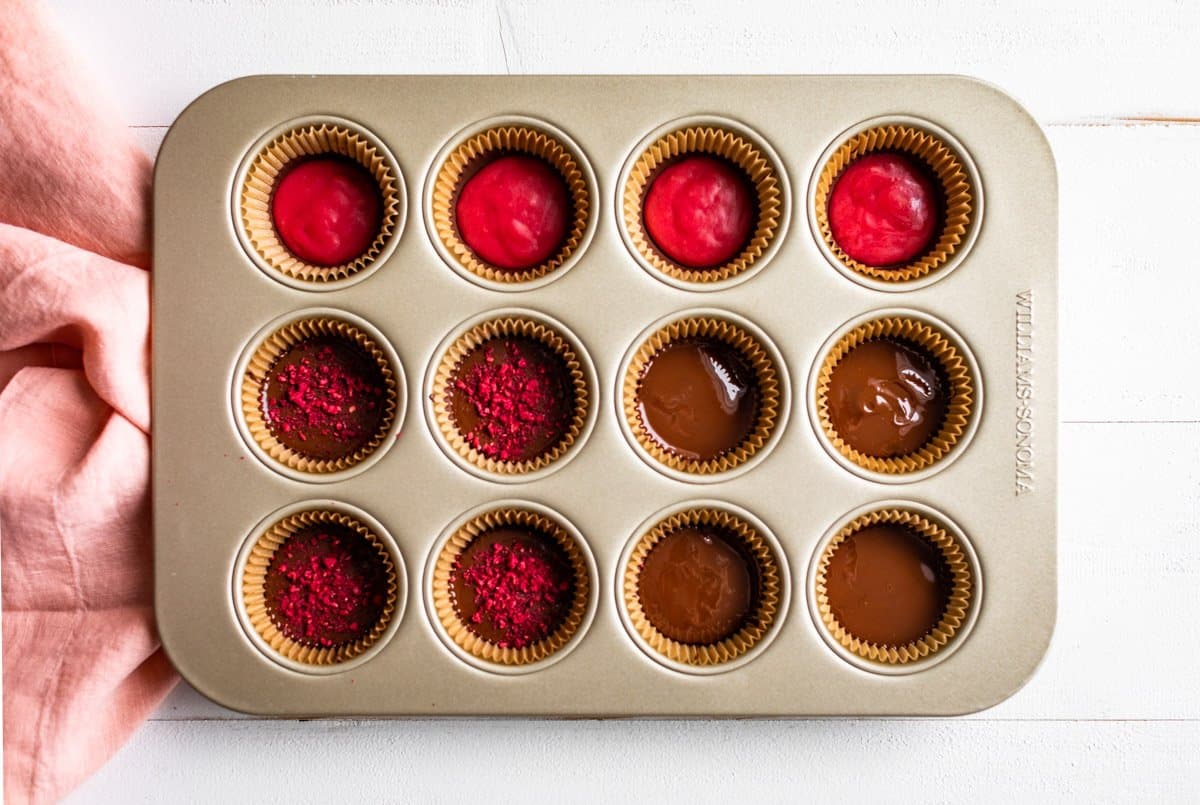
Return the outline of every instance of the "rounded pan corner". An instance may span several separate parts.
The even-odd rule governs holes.
[[[997,83],[976,76],[954,73],[943,77],[973,88],[1002,102],[1035,134],[1039,148],[1043,153],[1047,164],[1044,166],[1052,180],[1056,193],[1058,186],[1058,177],[1057,164],[1051,144],[1043,128],[1028,107],[1020,100]]]
[[[207,107],[214,104],[220,107],[226,95],[237,96],[244,85],[277,79],[282,76],[267,74],[254,74],[228,79],[206,90],[188,103],[178,114],[169,126],[160,146],[154,167],[154,177],[157,182],[160,166],[173,160],[165,158],[173,151],[175,140],[186,139],[182,136],[192,125],[194,119],[198,126],[209,124],[212,118]]]
[[[1029,663],[1021,673],[1009,682],[995,694],[985,696],[978,701],[972,702],[963,707],[940,714],[947,717],[974,715],[995,707],[1007,701],[1029,684],[1045,661],[1057,626],[1057,608],[1045,626],[1045,630],[1039,637],[1040,643],[1035,650]]]
[[[222,707],[244,715],[259,716],[272,715],[268,712],[254,709],[250,704],[240,699],[232,698],[225,696],[229,691],[223,690],[218,686],[210,686],[207,679],[194,673],[189,667],[186,660],[186,653],[178,653],[170,637],[170,631],[162,628],[163,621],[159,613],[159,607],[156,601],[155,614],[159,627],[158,634],[162,649],[171,665],[184,681],[208,700]]]

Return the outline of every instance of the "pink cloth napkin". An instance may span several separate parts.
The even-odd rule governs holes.
[[[4,787],[7,802],[50,801],[64,795],[114,753],[166,695],[177,679],[160,648],[153,621],[149,502],[148,286],[150,161],[111,112],[97,107],[96,93],[48,30],[39,8],[25,0],[15,0],[0,18],[0,582],[3,604]]]

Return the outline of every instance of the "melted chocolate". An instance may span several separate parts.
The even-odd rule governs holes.
[[[263,417],[271,433],[278,441],[296,452],[315,459],[333,460],[352,454],[376,436],[385,415],[386,385],[381,369],[373,357],[352,341],[336,336],[320,336],[295,344],[279,356],[272,365],[259,402]]]
[[[646,433],[664,448],[681,457],[696,460],[712,459],[738,447],[753,429],[758,415],[760,393],[754,372],[739,351],[719,340],[699,338],[673,342],[649,360],[643,371],[637,394],[638,419]]]
[[[882,524],[860,530],[835,546],[826,573],[827,596],[833,616],[851,635],[881,645],[898,646],[922,639],[935,627],[945,612],[952,587],[949,570],[939,549],[912,529],[902,525]]]
[[[868,456],[886,458],[910,454],[920,450],[941,428],[947,408],[947,383],[936,359],[926,351],[906,342],[886,338],[861,343],[845,355],[832,370],[828,395],[830,419],[838,435],[850,446]]]
[[[681,528],[666,535],[651,549],[644,561],[638,583],[638,595],[647,618],[658,630],[671,639],[687,644],[711,644],[727,638],[740,628],[757,605],[758,583],[756,564],[745,555],[737,537],[717,528],[699,526]]]

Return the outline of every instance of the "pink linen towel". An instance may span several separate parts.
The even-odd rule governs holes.
[[[163,699],[177,679],[159,645],[153,622],[148,484],[149,451],[148,330],[150,161],[111,114],[96,107],[95,94],[48,31],[39,8],[26,0],[14,0],[0,19],[0,585],[3,603],[4,788],[7,802],[50,801],[63,796],[112,755]]]

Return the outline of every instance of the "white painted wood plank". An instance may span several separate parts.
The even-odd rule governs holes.
[[[1196,461],[1200,424],[1096,425],[1062,425],[1060,455],[1059,602],[1056,632],[1045,661],[1028,686],[1009,701],[981,715],[988,718],[1166,719],[1200,717],[1200,688],[1197,684],[1200,653],[1190,636],[1200,616],[1200,466]]]
[[[908,3],[862,0],[829,3],[745,0],[593,3],[584,1],[442,0],[397,4],[376,0],[341,2],[262,0],[251,2],[132,0],[49,0],[70,37],[105,85],[114,88],[131,122],[169,123],[193,96],[226,79],[249,73],[410,73],[443,72],[525,73],[800,72],[830,73],[965,72],[1000,84],[1025,102],[1039,119],[1057,121],[1124,115],[1200,116],[1200,83],[1192,80],[1200,63],[1195,37],[1200,28],[1200,4],[1163,0],[1097,0],[952,3],[926,0]]]
[[[146,153],[155,159],[169,127],[156,125],[151,126],[131,125],[130,130],[135,140]]]
[[[1030,685],[1005,704],[968,720],[833,722],[326,722],[150,723],[118,757],[76,795],[75,802],[227,799],[254,802],[281,798],[280,779],[302,800],[528,800],[530,790],[547,799],[622,799],[634,791],[659,799],[856,797],[1023,800],[1194,801],[1200,797],[1200,694],[1195,683],[1196,649],[1183,638],[1200,618],[1200,472],[1194,460],[1200,425],[1063,425],[1059,628],[1046,661]],[[963,72],[998,82],[1048,123],[1133,116],[1200,117],[1198,5],[1172,2],[952,3],[772,3],[623,2],[611,5],[434,0],[394,7],[379,0],[197,2],[46,0],[78,51],[133,124],[166,124],[198,93],[227,77],[264,72]],[[1175,367],[1200,365],[1200,344],[1188,326],[1200,275],[1194,248],[1195,188],[1200,181],[1200,127],[1050,127],[1062,188],[1062,418],[1069,420],[1200,420],[1193,380]],[[183,686],[158,713],[159,719],[228,718],[232,715]],[[153,154],[164,130],[139,128],[136,136]],[[787,10],[767,25],[760,21],[768,4]],[[1042,719],[1139,719],[1125,722],[1068,722]]]
[[[270,802],[623,802],[634,796],[645,802],[883,801],[888,802],[1195,802],[1200,795],[1200,722],[1072,723],[977,723],[960,721],[620,722],[531,723],[503,721],[181,724],[150,724],[68,802],[163,802],[167,791],[173,801]]]
[[[1059,556],[1059,608],[1056,634],[1044,663],[1026,688],[998,707],[967,718],[984,721],[1016,719],[1200,719],[1200,687],[1196,683],[1200,658],[1195,641],[1187,637],[1200,620],[1200,464],[1195,461],[1200,424],[1111,425],[1062,425]],[[154,717],[167,720],[238,718],[184,685]],[[808,558],[793,558],[793,565],[803,565]]]
[[[1115,127],[1057,127],[1049,130],[1060,178],[1060,416],[1065,420],[1200,420],[1195,367],[1200,366],[1200,341],[1194,331],[1200,290],[1200,251],[1196,250],[1197,213],[1200,208],[1200,125]]]

